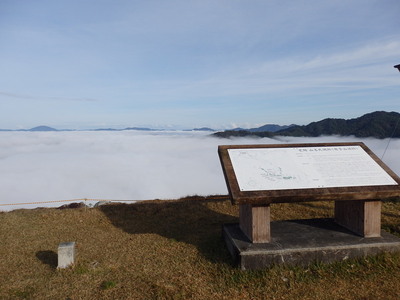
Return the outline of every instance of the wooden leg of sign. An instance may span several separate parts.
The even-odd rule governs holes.
[[[270,242],[271,238],[270,229],[270,205],[258,206],[247,204],[243,204],[239,206],[239,211],[240,227],[243,232],[253,243],[263,243]]]
[[[344,227],[364,237],[381,237],[381,201],[335,201],[335,222]]]

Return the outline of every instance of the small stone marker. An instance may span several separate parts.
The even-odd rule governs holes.
[[[75,260],[75,242],[63,242],[65,243],[60,243],[58,247],[58,269],[66,268],[74,264]]]

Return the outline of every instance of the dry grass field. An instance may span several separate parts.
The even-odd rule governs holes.
[[[95,208],[18,210],[0,213],[0,299],[360,299],[400,299],[400,254],[384,254],[379,256],[341,262],[329,265],[315,264],[307,268],[274,266],[262,271],[242,271],[233,265],[221,237],[221,224],[238,221],[238,208],[225,199],[214,197],[191,197],[175,201],[151,201],[132,204],[111,204]],[[332,217],[333,209],[332,203],[312,202],[314,203],[278,204],[272,206],[272,216],[273,220],[325,217]],[[400,202],[387,202],[383,204],[382,227],[400,237]],[[59,242],[75,241],[77,245],[77,260],[73,267],[57,271],[57,249]]]

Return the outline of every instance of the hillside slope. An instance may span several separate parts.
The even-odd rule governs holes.
[[[270,137],[278,135],[282,136],[307,137],[316,137],[324,135],[357,136],[355,137],[372,137],[381,139],[391,137],[400,138],[400,125],[399,127],[400,114],[396,112],[392,112],[376,111],[357,118],[347,120],[345,119],[340,119],[328,118],[317,122],[313,122],[307,125],[296,125],[276,132],[264,131],[250,131],[246,130],[236,131],[226,131],[213,134],[218,137],[247,136]]]

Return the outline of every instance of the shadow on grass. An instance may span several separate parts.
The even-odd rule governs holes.
[[[196,246],[200,253],[207,259],[213,262],[221,262],[230,263],[230,258],[225,245],[222,239],[222,224],[227,223],[238,222],[238,218],[233,216],[217,212],[208,207],[208,203],[222,201],[222,200],[212,200],[201,197],[189,197],[175,201],[148,201],[132,204],[115,204],[100,206],[101,211],[109,218],[113,225],[131,234],[140,234],[153,233],[164,237]]]
[[[36,254],[36,256],[42,263],[46,264],[51,267],[49,268],[55,269],[57,268],[58,260],[58,254],[53,251],[39,251]]]
[[[398,218],[399,216],[400,215],[388,212],[383,211],[382,214],[388,217]]]
[[[330,207],[317,202],[318,203],[310,202],[296,202],[296,205],[307,207],[313,209],[317,209],[326,212],[332,212],[333,214],[333,207]]]
[[[397,236],[400,237],[400,225],[398,224],[384,224],[383,223],[382,228],[388,232]]]

